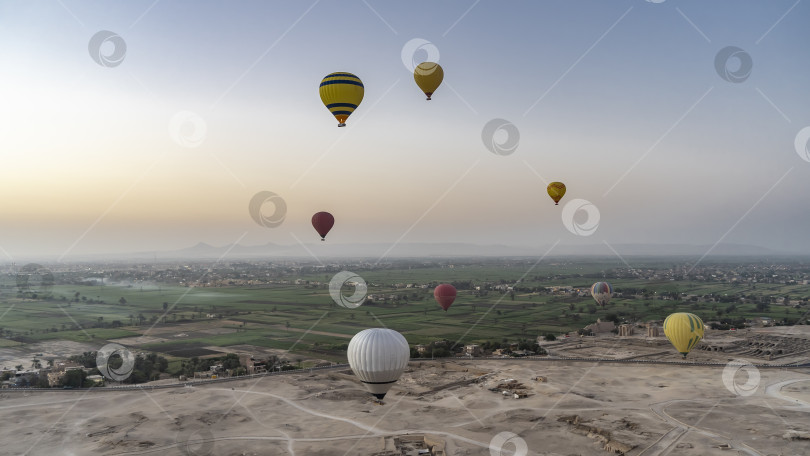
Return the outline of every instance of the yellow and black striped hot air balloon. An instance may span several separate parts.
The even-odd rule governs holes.
[[[345,72],[336,72],[328,75],[320,82],[319,93],[322,101],[327,108],[335,117],[339,123],[337,127],[344,127],[347,119],[354,111],[362,101],[364,94],[364,86],[361,80],[353,74]]]
[[[663,327],[665,335],[677,350],[685,357],[697,344],[704,337],[704,325],[701,319],[697,316],[691,313],[680,312],[671,314],[664,320]]]

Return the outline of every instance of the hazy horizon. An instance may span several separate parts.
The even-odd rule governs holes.
[[[212,245],[307,244],[316,257],[330,245],[434,243],[522,246],[601,246],[629,244],[718,246],[736,244],[810,255],[808,192],[810,160],[804,128],[810,126],[810,92],[806,89],[809,4],[789,0],[760,3],[632,0],[593,2],[408,2],[245,2],[238,5],[181,1],[119,4],[76,2],[0,3],[0,55],[6,83],[0,86],[0,143],[5,161],[0,171],[0,257],[6,262],[32,255],[65,262],[85,255],[179,250],[201,242]],[[365,82],[365,98],[344,128],[338,128],[316,93],[321,78],[334,71],[351,71]],[[284,199],[287,211],[282,224],[269,228],[254,221],[248,209],[252,197],[265,190]],[[446,78],[429,103],[415,85],[408,65],[431,58],[442,64]],[[504,118],[520,132],[514,152],[497,155],[485,146],[486,124]],[[323,209],[335,215],[336,223],[323,244],[309,223],[312,214]],[[557,207],[544,190],[550,181],[563,181],[569,190]],[[590,202],[599,215],[576,212],[564,223],[566,203]],[[726,64],[724,76],[715,63],[729,45],[741,48]],[[502,128],[490,136],[496,145],[512,139]],[[101,31],[113,32],[95,50],[92,40]],[[352,24],[345,36],[336,34],[335,23]],[[273,204],[263,205],[264,216],[273,214]]]
[[[567,260],[575,261],[594,260],[598,261],[609,260],[620,266],[631,268],[639,265],[638,261],[679,261],[706,266],[718,261],[803,261],[810,258],[810,254],[776,250],[754,245],[731,244],[705,245],[673,244],[588,244],[582,245],[560,244],[529,246],[512,246],[499,244],[443,243],[403,243],[392,246],[385,243],[364,243],[328,244],[319,249],[320,243],[292,244],[237,244],[215,245],[200,242],[180,249],[144,251],[107,251],[72,255],[59,260],[48,254],[30,254],[18,255],[12,260],[0,258],[0,265],[7,266],[15,264],[19,267],[27,263],[63,265],[112,261],[118,263],[144,263],[184,261],[208,263],[226,263],[230,261],[267,262],[294,260],[324,265],[328,263],[361,261],[376,264],[395,263],[399,261],[474,260],[479,259],[483,261],[502,259],[530,260],[540,262]]]

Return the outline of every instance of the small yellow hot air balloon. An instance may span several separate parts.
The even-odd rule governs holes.
[[[547,187],[547,191],[549,195],[555,203],[556,206],[562,198],[566,192],[566,187],[563,183],[559,182],[551,182]]]
[[[344,127],[347,119],[354,111],[362,101],[364,94],[364,86],[361,80],[353,74],[345,72],[336,72],[328,75],[320,82],[319,93],[322,101],[327,108],[335,117],[339,123],[337,127]]]
[[[430,62],[422,62],[414,69],[414,79],[419,88],[424,92],[427,97],[427,100],[431,100],[431,96],[439,86],[443,80],[444,73],[442,68],[438,63]]]
[[[663,327],[665,335],[677,350],[685,357],[697,344],[703,338],[704,332],[704,325],[701,319],[697,316],[691,313],[681,313],[672,313],[664,320]]]

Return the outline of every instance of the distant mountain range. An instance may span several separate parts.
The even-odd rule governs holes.
[[[214,246],[204,243],[199,243],[191,247],[170,251],[144,252],[114,255],[119,258],[146,259],[150,258],[171,259],[216,259],[220,258],[237,259],[241,258],[252,259],[281,257],[294,258],[369,258],[375,260],[381,258],[464,257],[536,257],[548,253],[548,257],[571,256],[616,256],[611,247],[622,256],[702,256],[710,251],[709,256],[790,256],[790,253],[757,246],[737,244],[720,244],[713,248],[709,245],[663,244],[612,244],[609,248],[606,244],[574,245],[558,245],[549,251],[551,245],[524,247],[497,245],[480,245],[468,243],[402,243],[394,245],[384,243],[354,244],[336,244],[318,243],[284,245],[269,243],[254,246],[237,244]]]

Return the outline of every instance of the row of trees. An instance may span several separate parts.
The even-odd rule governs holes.
[[[121,383],[136,384],[143,383],[158,379],[161,373],[165,372],[168,368],[168,361],[164,357],[151,353],[144,356],[139,354],[135,356],[133,369],[129,376]],[[69,360],[77,363],[91,370],[89,375],[99,374],[96,363],[97,352],[85,352],[80,355],[75,355],[68,358]],[[119,369],[123,363],[123,359],[118,355],[113,355],[108,361],[109,366],[114,369]]]
[[[426,345],[424,350],[421,354],[416,347],[410,347],[410,356],[412,359],[421,358],[442,358],[455,356],[457,354],[464,352],[464,345],[458,344],[453,345],[453,343],[446,339],[432,342]],[[491,353],[492,351],[500,349],[505,354],[511,354],[513,350],[522,351],[528,351],[537,354],[545,354],[545,352],[534,340],[520,339],[515,343],[511,343],[505,338],[500,341],[494,340],[484,341],[478,345],[484,353]]]
[[[235,370],[234,375],[239,375],[244,374],[245,369],[241,366],[238,355],[230,353],[222,357],[201,359],[197,357],[193,357],[188,360],[182,361],[179,370],[173,373],[176,375],[184,375],[188,377],[193,377],[195,372],[209,371],[212,366],[221,364],[223,369],[228,370]],[[268,370],[272,367],[268,365]]]

